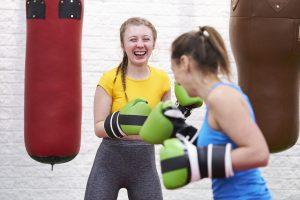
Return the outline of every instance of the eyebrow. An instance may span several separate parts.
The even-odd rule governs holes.
[[[128,39],[139,37],[137,36],[129,36]],[[151,37],[152,39],[152,36],[150,35],[144,35],[141,37]]]

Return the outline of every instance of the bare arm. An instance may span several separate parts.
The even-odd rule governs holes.
[[[232,94],[232,91],[225,92],[221,93],[215,95],[217,96],[211,98],[211,100],[209,104],[211,112],[211,116],[216,123],[217,128],[225,133],[236,143],[238,147],[234,150],[233,150],[231,155],[233,168],[235,170],[244,170],[267,165],[269,157],[269,151],[264,137],[261,131],[255,122],[251,119],[248,108],[245,101],[237,96],[236,94]]]
[[[112,105],[112,97],[106,93],[106,91],[101,87],[97,87],[95,94],[94,101],[94,125],[95,135],[101,138],[105,138],[109,137],[106,132],[104,128],[104,122],[107,116],[110,114]],[[135,140],[139,140],[141,136],[137,135],[132,135],[130,136],[126,136],[120,139]]]
[[[171,90],[168,90],[163,96],[161,100],[164,101],[170,100],[171,98]]]
[[[94,125],[95,135],[101,138],[108,137],[105,131],[104,126],[104,121],[109,114],[110,114],[112,103],[112,98],[106,92],[102,87],[97,87],[95,92],[94,101]]]

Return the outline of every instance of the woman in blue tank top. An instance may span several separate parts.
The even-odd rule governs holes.
[[[233,148],[231,152],[231,159],[234,175],[228,178],[212,178],[212,186],[214,199],[231,200],[266,200],[271,199],[271,195],[261,174],[258,167],[262,167],[267,165],[269,157],[269,151],[265,140],[261,131],[255,121],[254,113],[250,102],[248,98],[239,87],[231,83],[224,82],[219,78],[221,74],[230,81],[230,69],[228,55],[223,40],[218,32],[212,27],[207,26],[200,27],[199,31],[195,31],[184,33],[175,40],[172,45],[172,68],[176,81],[184,87],[190,96],[195,97],[199,97],[203,99],[207,108],[205,118],[197,140],[197,146],[222,145],[231,144]]]

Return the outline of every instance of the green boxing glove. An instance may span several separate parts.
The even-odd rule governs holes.
[[[160,152],[161,168],[163,183],[167,189],[174,189],[185,186],[189,181],[189,175],[188,162],[188,158],[185,151],[186,149],[182,142],[176,138],[172,138],[165,141],[164,142],[164,146],[161,148]],[[166,166],[165,162],[173,158],[178,158],[177,162],[180,162],[180,158],[184,164],[183,166],[176,168],[173,170],[169,170],[169,165]]]
[[[203,103],[203,101],[201,98],[197,97],[190,97],[185,89],[180,84],[176,83],[175,84],[175,89],[174,87],[175,94],[177,101],[177,105],[178,109],[182,112],[185,117],[186,117],[190,116],[192,108],[193,109],[199,107],[201,107]]]
[[[185,118],[181,112],[181,111],[176,108],[170,100],[165,102],[161,102],[154,108],[141,128],[140,135],[143,140],[151,144],[162,144],[164,140],[175,137],[177,133],[181,134],[190,139],[194,140],[197,132],[197,129],[189,125],[185,122]]]
[[[138,135],[142,126],[147,118],[151,111],[151,108],[145,100],[140,99],[136,99],[132,101],[131,101],[119,111],[111,114],[106,118],[104,124],[104,128],[107,134],[110,138],[121,138],[128,135]]]
[[[160,151],[161,168],[163,183],[167,189],[174,189],[182,187],[186,185],[191,182],[197,181],[204,178],[226,178],[230,177],[234,175],[232,167],[231,156],[231,144],[229,143],[223,146],[219,146],[210,144],[208,147],[197,147],[189,142],[184,138],[173,138],[165,141],[164,145]]]

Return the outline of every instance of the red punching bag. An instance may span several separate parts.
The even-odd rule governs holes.
[[[83,7],[83,0],[26,0],[27,35],[26,42],[25,85],[24,135],[26,148],[29,155],[35,160],[44,163],[48,163],[52,165],[66,162],[71,160],[78,154],[80,147],[81,123],[81,43],[82,29]]]

